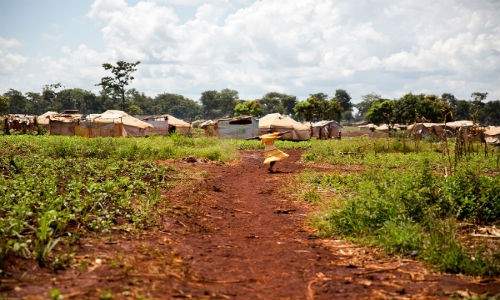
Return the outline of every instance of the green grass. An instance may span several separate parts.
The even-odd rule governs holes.
[[[309,169],[296,177],[309,195],[317,191],[330,191],[330,199],[324,200],[327,206],[314,214],[313,223],[323,236],[339,236],[384,248],[389,253],[417,256],[441,270],[448,272],[483,275],[492,274],[500,274],[500,260],[498,256],[488,255],[486,249],[473,249],[465,247],[461,242],[457,232],[457,222],[488,225],[498,224],[500,217],[500,177],[496,163],[499,155],[494,148],[487,156],[480,154],[469,155],[460,161],[452,171],[445,172],[447,164],[444,155],[429,148],[425,151],[404,154],[398,151],[372,153],[376,149],[373,143],[363,138],[349,142],[328,141],[320,145],[314,143],[304,156],[307,161],[324,162],[340,166],[355,165],[363,166],[364,172],[328,172],[316,173]],[[353,152],[360,155],[343,155],[338,152]]]
[[[447,272],[474,274],[499,274],[500,264],[498,257],[481,248],[473,250],[462,245],[457,229],[457,222],[492,225],[500,221],[500,200],[499,149],[488,148],[487,155],[479,151],[458,157],[454,156],[452,143],[445,146],[452,151],[443,153],[443,144],[424,141],[414,142],[397,138],[370,139],[362,137],[337,140],[314,140],[301,142],[275,141],[279,149],[304,149],[303,161],[335,165],[339,171],[319,173],[310,168],[297,175],[298,184],[296,194],[305,201],[319,205],[312,222],[323,236],[339,236],[384,248],[389,253],[416,256]],[[161,189],[175,185],[177,176],[184,176],[183,171],[157,164],[157,160],[193,157],[201,160],[227,162],[237,157],[238,149],[262,151],[264,145],[254,140],[232,140],[203,137],[194,138],[178,135],[166,137],[130,138],[97,138],[89,139],[77,137],[12,135],[0,137],[0,256],[0,265],[12,255],[37,260],[41,265],[54,266],[61,262],[53,255],[54,249],[69,249],[84,234],[107,234],[112,228],[130,230],[142,229],[154,224],[161,198]]]
[[[0,229],[0,266],[11,255],[35,259],[42,265],[53,265],[58,262],[51,254],[55,248],[67,246],[78,242],[80,235],[88,233],[105,234],[113,228],[122,228],[127,230],[144,228],[154,223],[162,189],[175,183],[175,178],[182,175],[184,171],[158,165],[153,161],[164,159],[178,159],[191,156],[204,160],[228,162],[237,156],[237,147],[235,141],[210,138],[193,138],[177,135],[167,137],[135,138],[103,138],[87,139],[78,137],[13,135],[0,137]]]

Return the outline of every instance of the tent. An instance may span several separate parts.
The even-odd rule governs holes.
[[[217,136],[217,124],[215,121],[211,120],[208,120],[203,122],[199,125],[204,131],[206,136]]]
[[[367,131],[374,131],[377,127],[378,126],[372,123],[368,123],[370,124],[367,124],[356,126],[360,129],[358,130]]]
[[[48,117],[49,121],[48,128],[48,134],[53,135],[74,136],[80,123],[81,118],[82,119],[83,115],[79,114],[49,114]]]
[[[341,138],[341,133],[343,126],[338,123],[335,121],[318,121],[320,122],[313,123],[312,126],[312,136],[321,139]]]
[[[259,134],[259,121],[255,118],[251,116],[240,116],[240,117],[221,119],[217,120],[215,127],[216,133],[219,138],[223,138],[244,139],[254,137]]]
[[[182,134],[190,134],[191,130],[191,124],[168,114],[163,114],[165,115],[161,115],[149,116],[142,119],[153,126],[151,129],[148,129],[148,132],[158,135],[167,135],[172,132],[176,132]]]
[[[500,146],[500,126],[490,126],[484,131],[485,139],[486,143],[490,145]]]
[[[138,137],[147,135],[147,130],[153,127],[152,125],[133,117],[122,111],[116,110],[109,110],[99,114],[90,114],[85,119],[81,120],[79,126],[76,130],[75,134],[81,136],[90,137],[105,136],[118,137],[122,136],[127,137]]]
[[[447,121],[446,126],[454,130],[461,128],[467,127],[471,127],[475,125],[474,124],[473,121],[463,120],[460,121],[448,122]]]
[[[431,135],[433,135],[440,136],[444,134],[446,129],[444,124],[438,123],[416,123],[409,125],[406,132],[408,135],[412,135],[416,137],[421,138]]]
[[[265,116],[259,119],[259,135],[267,133],[270,131],[274,132],[277,131],[291,131],[283,135],[282,139],[287,140],[309,140],[312,134],[310,126],[300,123],[287,116],[283,116],[278,113],[273,113]]]
[[[57,112],[52,111],[48,111],[43,114],[39,116],[37,116],[37,124],[46,127],[48,127],[50,120],[49,121],[50,116],[54,116],[60,114]]]

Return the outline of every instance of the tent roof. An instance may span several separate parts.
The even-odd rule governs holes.
[[[340,127],[344,127],[342,125],[337,122],[333,120],[322,120],[324,121],[319,121],[312,124],[313,127],[320,127],[325,126],[329,124],[333,124],[332,123]]]
[[[465,127],[469,127],[474,125],[473,121],[465,120],[459,120],[461,121],[448,122],[445,124],[449,127],[454,128]]]
[[[168,118],[168,124],[175,125],[173,126],[180,127],[189,127],[191,126],[190,123],[186,122],[183,120],[177,118],[171,115],[167,114],[168,115],[164,115]]]
[[[122,111],[116,110],[108,110],[100,114],[92,114],[88,116],[88,119],[92,120],[99,123],[114,123],[115,120],[120,119],[123,124],[126,125],[141,128],[149,128],[153,127],[153,125],[135,118]]]
[[[53,116],[58,115],[58,112],[50,111],[48,111],[43,114],[37,117],[37,122],[38,124],[47,125],[49,124],[49,120],[50,116]]]
[[[500,126],[491,126],[483,133],[486,135],[494,136],[495,135],[500,135]]]
[[[168,124],[178,127],[191,127],[191,124],[175,117],[169,114],[165,114],[161,115],[154,115],[143,118],[143,120],[157,119],[161,119],[165,118],[168,120]]]
[[[289,117],[283,116],[281,114],[277,113],[273,113],[265,116],[259,119],[259,128],[266,128],[277,127],[294,129],[299,130],[308,130],[309,128],[308,126],[298,122]]]

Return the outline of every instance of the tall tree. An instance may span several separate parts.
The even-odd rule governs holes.
[[[331,120],[338,120],[343,112],[343,109],[339,102],[333,98],[331,100],[327,100],[328,96],[322,93],[315,94],[311,94],[309,98],[305,102],[300,102],[295,106],[294,110],[298,118],[302,120],[308,121]]]
[[[471,94],[472,101],[471,110],[471,117],[473,121],[477,122],[479,118],[480,111],[481,111],[484,105],[482,101],[486,99],[488,93],[475,92]]]
[[[403,124],[410,124],[415,122],[419,122],[423,121],[421,116],[417,114],[417,108],[416,110],[417,103],[423,99],[424,95],[415,95],[411,93],[408,93],[396,101],[395,106],[395,110],[396,122]]]
[[[370,108],[373,103],[379,102],[383,102],[384,100],[380,95],[373,93],[371,93],[366,95],[362,96],[362,101],[359,103],[354,105],[358,110],[358,112],[356,116],[357,119],[364,119],[366,116],[366,114]]]
[[[4,115],[7,114],[10,104],[9,98],[5,96],[0,95],[0,115]]]
[[[102,87],[104,95],[110,95],[121,100],[121,106],[122,110],[126,110],[126,105],[125,88],[134,78],[131,74],[137,70],[137,65],[140,64],[140,61],[133,63],[122,61],[118,61],[116,66],[109,63],[105,63],[101,66],[106,70],[112,71],[113,76],[106,76],[101,78],[101,83],[95,85]]]
[[[496,101],[492,101],[486,102],[484,106],[479,115],[479,120],[480,124],[487,125],[494,125],[499,126],[500,124],[500,100],[494,100]]]
[[[382,102],[374,102],[371,106],[366,115],[366,118],[371,122],[377,124],[387,124],[391,128],[393,124],[394,124],[396,120],[395,109],[396,101],[386,100]]]
[[[346,120],[351,120],[353,119],[352,112],[353,105],[351,102],[351,96],[345,90],[341,89],[337,89],[333,100],[335,100],[339,102],[343,109],[342,118]]]
[[[295,105],[298,103],[296,96],[293,96],[281,93],[275,92],[269,92],[260,99],[260,103],[262,107],[262,114],[265,115],[271,113],[278,113],[286,115],[292,115],[295,113],[294,110]]]
[[[237,91],[229,89],[224,89],[219,92],[215,91],[207,91],[203,92],[200,101],[202,104],[205,117],[211,119],[218,118],[226,116],[232,116],[234,108],[237,103],[238,98],[239,99]]]
[[[30,113],[32,113],[38,115],[42,114],[46,111],[44,111],[48,105],[43,99],[42,95],[40,93],[32,92],[27,92],[26,95],[27,100],[29,104],[28,105],[30,108]]]
[[[221,111],[217,102],[217,101],[216,97],[218,92],[215,90],[208,90],[210,91],[205,91],[201,93],[200,102],[202,103],[203,113],[204,117],[210,119],[216,118],[217,117],[221,115]]]
[[[9,106],[8,113],[15,114],[29,114],[30,110],[28,106],[28,101],[26,97],[20,91],[12,89],[5,93],[4,94],[3,96],[8,98],[10,104]]]
[[[242,116],[246,115],[255,116],[260,116],[262,113],[262,108],[261,104],[259,100],[249,100],[245,101],[242,101],[235,106],[234,109],[234,115],[237,116]]]
[[[153,101],[153,108],[155,114],[170,114],[176,117],[186,120],[193,120],[201,117],[201,108],[200,104],[196,102],[181,95],[170,93],[164,93],[156,96]]]

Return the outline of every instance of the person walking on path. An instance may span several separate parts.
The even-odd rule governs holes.
[[[259,136],[262,144],[265,145],[264,154],[264,164],[268,165],[268,169],[270,173],[275,173],[276,171],[274,167],[277,161],[280,161],[290,156],[289,155],[276,148],[274,144],[276,139],[280,138],[282,136],[288,132],[272,132],[274,133],[269,133]]]

